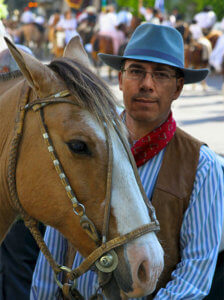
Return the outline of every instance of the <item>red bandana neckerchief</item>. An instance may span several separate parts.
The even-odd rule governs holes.
[[[131,149],[132,153],[134,157],[138,168],[144,164],[150,159],[160,152],[168,143],[172,138],[176,130],[176,123],[172,116],[172,112],[171,112],[167,120],[159,127],[145,136],[141,138],[133,145]]]

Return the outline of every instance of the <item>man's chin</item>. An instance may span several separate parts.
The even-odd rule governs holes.
[[[132,119],[138,122],[145,123],[151,123],[156,121],[157,117],[155,113],[147,111],[148,110],[141,109],[143,110],[140,110],[136,111],[131,114]]]

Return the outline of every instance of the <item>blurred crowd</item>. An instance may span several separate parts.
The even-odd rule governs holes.
[[[132,15],[131,11],[126,6],[117,11],[113,5],[108,5],[98,12],[94,6],[89,6],[82,10],[75,12],[68,8],[63,14],[58,10],[54,11],[48,18],[42,14],[35,14],[27,6],[21,13],[16,10],[11,18],[0,21],[0,30],[2,35],[6,35],[13,40],[16,44],[23,45],[29,48],[40,58],[49,54],[53,57],[59,57],[63,55],[63,51],[66,45],[73,36],[79,35],[87,52],[91,57],[94,52],[102,52],[116,54],[121,54],[125,47],[132,33],[139,24],[143,22],[149,22],[155,24],[161,24],[174,27],[179,30],[183,36],[186,47],[186,64],[194,68],[209,67],[218,72],[221,72],[222,68],[224,53],[224,18],[218,23],[217,17],[211,6],[205,6],[203,10],[195,15],[190,22],[186,22],[182,14],[175,7],[169,14],[152,7],[140,7],[138,17]],[[2,50],[6,47],[1,43]],[[190,49],[198,52],[194,53]],[[198,61],[194,62],[197,57]]]

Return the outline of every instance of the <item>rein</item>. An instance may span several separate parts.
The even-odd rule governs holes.
[[[61,164],[52,142],[47,126],[44,121],[44,113],[43,108],[50,104],[63,103],[76,104],[72,101],[64,98],[70,95],[69,91],[65,90],[45,98],[35,100],[29,103],[30,87],[26,92],[23,86],[22,94],[23,98],[15,122],[15,134],[11,144],[8,171],[8,182],[11,199],[11,203],[14,209],[19,212],[24,220],[25,225],[29,228],[40,249],[50,264],[54,272],[56,282],[66,296],[71,299],[83,299],[75,287],[76,279],[89,270],[94,265],[100,271],[109,275],[117,268],[118,262],[118,258],[116,253],[113,249],[123,245],[147,233],[160,230],[159,223],[156,217],[154,208],[148,200],[142,185],[135,162],[129,147],[125,139],[121,135],[115,122],[113,124],[114,128],[118,135],[127,153],[135,175],[136,179],[144,200],[148,208],[151,219],[150,223],[142,226],[126,234],[119,236],[107,241],[108,230],[110,217],[112,178],[113,154],[112,140],[109,131],[105,122],[103,123],[105,132],[108,152],[108,162],[106,188],[104,216],[102,234],[102,240],[93,222],[89,219],[85,213],[85,206],[78,201]],[[21,205],[18,195],[16,185],[16,168],[18,156],[18,151],[23,132],[25,113],[31,109],[37,113],[40,125],[41,132],[56,171],[65,190],[67,195],[71,201],[74,213],[80,218],[80,224],[85,231],[95,243],[97,247],[79,266],[73,270],[67,267],[58,265],[54,260],[44,241],[42,236],[37,226],[37,221],[27,214]],[[67,277],[73,281],[73,285],[63,284],[57,279],[57,275],[62,271],[68,272]]]

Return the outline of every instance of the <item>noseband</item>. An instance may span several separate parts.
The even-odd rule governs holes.
[[[118,262],[118,258],[116,253],[113,249],[123,245],[147,233],[160,230],[159,223],[156,217],[154,208],[148,200],[142,185],[134,159],[132,155],[128,144],[119,131],[115,119],[113,126],[127,153],[143,198],[149,210],[151,222],[121,236],[116,237],[108,241],[107,239],[110,216],[112,179],[113,151],[111,137],[105,121],[103,125],[105,133],[108,153],[108,160],[105,203],[104,216],[102,234],[102,240],[94,224],[85,213],[85,208],[83,204],[78,201],[60,162],[54,147],[47,127],[44,121],[44,115],[43,108],[48,105],[59,103],[67,103],[75,105],[73,101],[65,98],[71,94],[68,90],[65,90],[45,98],[35,100],[28,103],[30,92],[29,88],[23,99],[17,115],[15,126],[15,135],[12,141],[10,151],[8,171],[8,182],[12,205],[21,215],[27,227],[29,228],[42,252],[45,256],[54,271],[56,281],[59,287],[66,293],[71,293],[71,290],[76,293],[75,284],[76,279],[86,272],[95,265],[98,271],[109,274],[117,268]],[[53,164],[63,186],[72,204],[74,214],[80,217],[80,225],[95,243],[97,247],[77,268],[73,269],[58,265],[54,260],[43,239],[37,227],[37,221],[28,215],[20,204],[16,186],[16,168],[18,156],[18,150],[23,133],[23,129],[25,114],[30,109],[37,113],[40,125],[41,133],[46,144]],[[57,279],[57,274],[63,271],[68,272],[67,276],[70,280],[74,281],[73,285],[68,288]],[[24,86],[21,94],[25,93]],[[81,297],[76,299],[83,299]]]

